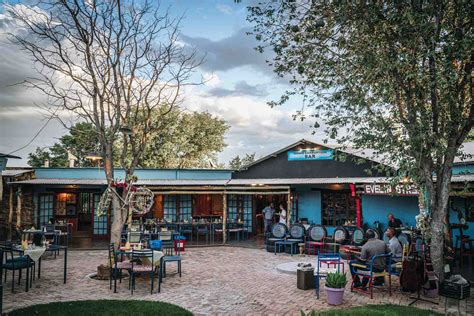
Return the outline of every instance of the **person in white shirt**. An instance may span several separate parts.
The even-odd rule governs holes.
[[[279,216],[280,215],[279,219],[279,223],[284,224],[286,225],[287,223],[286,224],[287,216],[287,212],[283,205],[284,204],[280,204],[279,206],[280,210]]]
[[[392,261],[396,262],[400,262],[402,257],[402,247],[400,242],[396,236],[395,229],[391,227],[387,227],[386,234],[389,239],[389,243],[388,246],[392,255]]]

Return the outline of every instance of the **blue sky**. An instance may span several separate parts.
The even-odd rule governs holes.
[[[272,56],[259,54],[252,48],[256,46],[256,41],[245,33],[251,26],[246,20],[247,10],[250,0],[235,4],[233,0],[196,1],[188,0],[166,0],[161,2],[162,8],[168,8],[173,16],[184,16],[181,25],[181,42],[195,48],[199,54],[206,55],[206,59],[199,69],[199,74],[208,80],[205,85],[186,90],[184,105],[189,110],[208,111],[226,120],[230,126],[226,139],[227,147],[219,156],[219,162],[227,163],[234,155],[256,152],[258,156],[264,155],[303,138],[316,140],[322,136],[312,136],[311,121],[293,121],[292,114],[301,107],[295,99],[292,105],[273,109],[265,103],[277,98],[287,87],[284,81],[274,75],[271,68],[265,64],[265,59]],[[22,87],[9,86],[32,73],[31,62],[6,40],[5,35],[11,26],[0,8],[0,66],[2,70],[0,77],[0,152],[7,153],[20,147],[28,142],[44,123],[45,116],[33,104],[42,97],[36,92]],[[58,122],[51,122],[30,146],[16,153],[24,158],[37,147],[51,146],[64,131]],[[19,161],[10,161],[9,166],[26,165],[26,159]]]

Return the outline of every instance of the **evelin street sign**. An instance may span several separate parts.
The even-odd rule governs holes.
[[[363,193],[369,195],[393,195],[414,196],[418,196],[419,192],[418,188],[414,185],[406,185],[400,184],[395,186],[388,184],[365,184]]]

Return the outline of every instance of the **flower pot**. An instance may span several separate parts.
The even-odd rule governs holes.
[[[327,303],[331,305],[338,305],[342,304],[343,300],[343,296],[344,294],[345,288],[329,288],[325,286],[327,297]]]

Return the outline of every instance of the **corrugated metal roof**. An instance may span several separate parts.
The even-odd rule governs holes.
[[[390,182],[390,178],[384,177],[349,177],[345,178],[290,178],[246,179],[218,180],[194,179],[169,180],[157,179],[151,179],[139,180],[135,185],[156,186],[196,186],[200,185],[219,186],[238,186],[247,185],[251,186],[266,185],[281,185],[314,184],[347,184],[354,183],[359,184],[382,183],[386,183]],[[106,180],[94,179],[33,179],[29,180],[11,182],[9,183],[16,184],[47,185],[107,185]],[[474,182],[474,174],[466,174],[464,175],[452,175],[452,182]]]
[[[7,169],[9,170],[5,170],[1,171],[1,175],[7,177],[12,177],[20,175],[25,173],[32,172],[34,171],[31,169]]]
[[[8,183],[13,184],[22,184],[43,185],[106,185],[108,181],[99,179],[69,179],[51,178],[46,179],[35,179],[20,181],[13,181]]]

